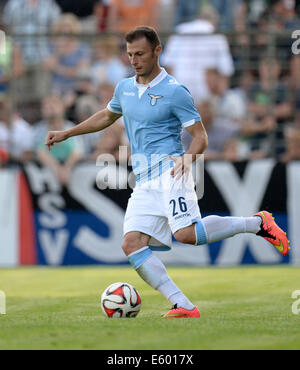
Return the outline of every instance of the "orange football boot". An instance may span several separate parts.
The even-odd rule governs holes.
[[[171,310],[166,313],[166,314],[162,316],[165,318],[171,319],[174,318],[198,318],[200,317],[200,313],[197,307],[196,306],[193,310],[189,310],[179,307],[178,308],[176,303]]]
[[[253,216],[259,216],[262,220],[261,226],[261,230],[256,234],[262,237],[269,242],[283,255],[287,255],[290,248],[289,245],[289,241],[287,238],[286,234],[275,222],[272,214],[266,211],[260,211]]]

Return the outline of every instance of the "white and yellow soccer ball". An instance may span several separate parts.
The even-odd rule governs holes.
[[[139,313],[141,306],[141,298],[138,292],[135,287],[128,283],[120,282],[109,285],[102,294],[101,299],[101,307],[105,315],[110,318],[120,318],[135,317]]]

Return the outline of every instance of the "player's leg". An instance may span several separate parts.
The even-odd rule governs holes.
[[[183,243],[198,245],[216,242],[241,233],[252,233],[263,237],[275,247],[281,254],[286,255],[290,249],[288,240],[285,232],[283,232],[275,222],[270,213],[266,211],[262,211],[251,217],[223,217],[212,215],[199,220],[193,225],[180,229],[174,233],[175,239]]]
[[[167,193],[168,209],[168,217],[171,228],[177,241],[184,243],[198,245],[216,242],[236,235],[242,233],[251,233],[263,237],[275,247],[281,254],[286,255],[289,249],[289,242],[286,235],[275,222],[270,213],[266,211],[261,211],[251,217],[222,217],[215,215],[208,216],[202,219],[199,212],[199,217],[197,217],[198,203],[191,176],[186,183],[183,178],[179,181],[169,178],[168,183],[169,188]]]
[[[198,245],[216,242],[240,233],[253,233],[255,234],[259,232],[261,223],[261,218],[256,216],[252,217],[223,217],[212,215],[199,220],[194,224],[184,228],[180,229],[174,233],[175,239],[183,243]]]
[[[122,247],[131,264],[135,269],[141,278],[153,288],[157,290],[174,305],[177,305],[186,309],[198,311],[195,307],[181,291],[168,275],[165,267],[158,257],[154,255],[148,245],[149,244],[150,236],[141,232],[132,231],[125,234]]]

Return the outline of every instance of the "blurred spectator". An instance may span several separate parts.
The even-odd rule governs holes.
[[[109,15],[111,0],[92,0],[93,4],[93,9],[91,14],[83,19],[81,19],[82,31],[83,32],[93,32],[97,33],[100,32],[107,31]],[[72,4],[72,2],[74,0],[70,0]]]
[[[6,4],[9,0],[0,0],[0,12],[2,15],[3,9],[4,8]]]
[[[75,115],[76,113],[77,122],[81,122],[85,120],[94,114],[99,110],[99,104],[96,98],[96,97],[91,96],[87,95],[83,95],[76,100]]]
[[[80,23],[74,14],[64,14],[54,28],[54,32],[56,35],[54,38],[51,49],[51,55],[45,60],[44,65],[45,68],[52,73],[52,90],[56,93],[62,95],[74,90],[77,81],[77,77],[81,71],[86,70],[90,64],[90,53],[88,47],[78,39],[78,35],[80,32]]]
[[[262,57],[259,64],[259,82],[253,86],[251,93],[251,102],[249,108],[251,113],[260,118],[264,117],[271,112],[276,120],[283,120],[291,117],[292,107],[288,90],[287,85],[280,81],[281,67],[279,60],[275,58]]]
[[[202,0],[188,0],[190,1],[182,0],[176,0],[175,3],[175,13],[174,26],[176,26],[182,23],[190,22],[194,20],[199,11],[200,4]]]
[[[93,48],[94,54],[93,61],[91,67],[91,72],[92,80],[95,85],[99,85],[100,83],[107,82],[115,86],[119,81],[127,76],[127,69],[120,59],[118,58],[119,54],[119,45],[118,38],[114,36],[110,36],[108,37],[101,37],[96,40]]]
[[[236,79],[237,80],[237,84],[235,88],[233,89],[240,97],[241,98],[243,107],[246,107],[246,114],[248,114],[248,107],[250,91],[251,91],[255,82],[255,80],[254,73],[250,70],[244,69],[241,73]]]
[[[111,4],[111,0],[98,0],[96,4],[94,6],[93,13],[96,20],[97,28],[96,28],[98,32],[100,32],[107,31],[108,27],[108,25],[109,13]]]
[[[206,78],[211,94],[210,99],[199,106],[199,111],[201,115],[209,137],[209,144],[206,153],[206,159],[220,159],[235,160],[261,158],[270,153],[272,143],[268,133],[273,132],[276,126],[276,121],[271,114],[267,114],[261,117],[254,114],[248,109],[253,105],[249,100],[250,91],[252,94],[256,85],[253,84],[253,77],[251,73],[245,73],[241,77],[241,86],[237,89],[228,89],[228,80],[218,73],[217,69],[210,69],[206,71]],[[185,147],[189,147],[192,137],[185,132],[183,136]]]
[[[240,127],[237,123],[235,126],[229,118],[217,116],[212,102],[207,101],[201,103],[198,107],[199,112],[201,116],[203,123],[207,131],[208,137],[208,146],[205,152],[205,160],[219,160],[224,159],[224,151],[227,145],[230,141],[235,140],[239,136]],[[192,139],[186,130],[183,131],[183,135],[182,139],[185,149],[190,145]]]
[[[8,98],[4,96],[0,96],[0,156],[3,161],[23,162],[32,158],[33,152],[33,132],[31,126],[22,118],[12,111],[12,107]]]
[[[128,147],[128,158],[130,154],[129,144],[124,125],[122,117],[111,126],[106,129],[99,135],[99,139],[95,147],[95,149],[90,158],[97,159],[98,155],[107,153],[113,155],[118,162],[119,160],[119,147],[120,145]],[[106,108],[113,95],[114,91],[114,85],[104,82],[98,86],[97,93],[98,100],[100,105],[99,110]]]
[[[76,100],[75,111],[76,122],[80,123],[87,119],[101,109],[99,107],[99,103],[96,98],[96,97],[89,95],[82,95]],[[93,154],[96,150],[100,139],[103,133],[102,131],[98,131],[100,132],[91,133],[87,135],[83,135],[81,138],[83,147],[84,159],[90,159],[94,160],[96,158]]]
[[[104,83],[99,84],[96,93],[96,95],[98,99],[100,105],[99,109],[102,109],[106,108],[107,105],[113,95],[114,91],[114,85],[111,84],[107,82],[102,82]]]
[[[272,0],[272,14],[276,21],[277,20],[281,24],[283,29],[295,30],[300,28],[300,20],[296,12],[296,1],[294,0]]]
[[[295,0],[273,0],[272,5],[269,23],[270,23],[268,31],[274,33],[274,31],[278,31],[275,39],[276,41],[277,55],[280,56],[281,61],[283,61],[283,65],[287,66],[289,62],[292,55],[291,50],[292,44],[294,40],[291,37],[291,32],[297,29],[300,30],[300,19],[296,12],[296,4]]]
[[[7,25],[10,32],[21,35],[28,35],[28,37],[21,37],[17,39],[21,46],[24,62],[26,66],[39,64],[48,54],[48,43],[46,37],[35,38],[37,37],[30,37],[30,35],[47,33],[55,22],[57,22],[60,15],[60,9],[54,0],[9,0],[4,8],[3,15],[3,21],[5,25]]]
[[[235,89],[229,89],[229,82],[228,78],[220,74],[217,69],[212,68],[205,71],[205,75],[210,94],[210,100],[212,103],[214,111],[214,115],[217,117],[229,119],[232,123],[233,126],[240,126],[242,121],[246,118],[247,112],[247,106],[244,99],[242,97]]]
[[[201,103],[198,107],[199,111],[208,134],[209,142],[205,154],[206,160],[219,159],[224,159],[225,151],[229,157],[227,144],[231,143],[232,148],[233,142],[237,141],[241,133],[244,120],[246,116],[246,107],[241,96],[234,90],[228,89],[228,79],[220,74],[217,69],[208,69],[205,74],[210,93],[210,99]],[[191,143],[192,137],[184,128],[182,140],[186,150]],[[240,158],[239,148],[237,148],[236,160]]]
[[[82,95],[84,96],[79,97],[76,102],[76,107],[75,111],[78,123],[79,122],[81,122],[85,120],[95,113],[99,110],[99,104],[96,98],[96,97],[86,95]]]
[[[272,110],[272,114],[276,120],[283,120],[288,119],[291,115],[292,107],[288,87],[286,83],[280,80],[281,70],[281,65],[279,60],[273,57],[272,58],[266,57],[262,57],[259,64],[259,81],[253,88],[251,92],[252,101],[250,105],[250,111],[260,118]]]
[[[175,12],[177,4],[177,1],[173,0],[159,0],[158,7],[158,11],[157,28],[161,33],[168,32],[172,31],[174,28]]]
[[[6,92],[8,88],[8,84],[12,83],[22,75],[24,71],[23,59],[21,49],[19,45],[14,43],[10,36],[6,36],[5,41],[5,53],[0,53],[0,93]]]
[[[290,63],[290,81],[289,81],[291,90],[295,90],[298,89],[300,86],[300,55],[294,55],[296,56],[292,56]]]
[[[104,130],[96,146],[94,151],[91,156],[91,159],[96,159],[99,155],[104,154],[109,154],[113,156],[118,163],[119,161],[119,149],[120,145],[125,145],[122,143],[123,133],[124,127],[120,123],[116,123]]]
[[[211,116],[208,117],[209,124],[208,129],[209,140],[211,143],[208,147],[208,153],[211,160],[215,157],[222,158],[226,155],[229,157],[229,149],[236,148],[236,152],[235,157],[237,161],[241,155],[239,148],[239,143],[238,139],[242,132],[244,120],[246,119],[247,113],[247,106],[241,95],[236,90],[228,88],[229,80],[220,74],[217,69],[208,69],[205,74],[210,93],[210,98],[204,106],[200,105],[199,109],[201,109],[200,114],[207,108],[211,110]]]
[[[68,129],[74,125],[70,122],[65,120],[64,115],[64,105],[59,96],[47,96],[42,103],[42,112],[43,120],[35,125],[35,144],[37,157],[44,166],[50,167],[55,174],[62,185],[66,185],[69,180],[73,166],[82,158],[82,146],[79,138],[75,137],[69,139],[52,147],[50,153],[44,144],[47,133],[50,130],[61,130]]]
[[[250,93],[249,111],[251,118],[258,122],[265,130],[258,135],[252,137],[253,141],[252,150],[261,150],[264,145],[264,153],[266,150],[270,153],[270,145],[272,144],[268,136],[268,132],[275,131],[278,142],[283,139],[282,133],[283,129],[283,124],[292,116],[292,106],[289,93],[287,86],[279,80],[281,69],[280,64],[278,60],[274,58],[263,57],[260,61],[259,66],[259,82],[254,85]],[[278,152],[282,152],[282,148],[278,147]]]
[[[291,47],[293,41],[290,34],[291,30],[300,29],[300,19],[296,12],[296,4],[295,0],[271,0],[271,6],[267,8],[261,16],[257,24],[259,32],[255,39],[256,43],[261,49],[265,49],[271,43],[276,44],[276,53],[284,63],[287,66],[291,57]]]
[[[220,18],[218,28],[219,31],[224,32],[233,30],[235,26],[235,21],[237,14],[238,10],[239,10],[243,3],[243,0],[226,0],[228,1],[220,0],[211,0],[211,4],[215,9],[218,13]],[[254,1],[251,2],[254,3]],[[258,1],[261,2],[260,0]]]
[[[125,33],[134,28],[141,25],[145,25],[157,28],[158,16],[157,12],[158,8],[159,0],[111,0],[111,7],[109,15],[109,30],[116,32]]]
[[[285,130],[286,151],[281,157],[281,161],[285,163],[286,163],[293,160],[300,160],[300,127],[290,127]]]
[[[49,86],[49,81],[48,76],[42,68],[41,63],[48,54],[48,39],[44,36],[33,36],[36,34],[43,34],[49,32],[51,27],[58,19],[60,15],[60,9],[54,0],[9,0],[4,8],[3,15],[3,22],[8,28],[9,32],[20,35],[13,40],[21,47],[23,61],[25,66],[25,71],[23,76],[18,83],[18,87],[16,91],[18,99],[23,102],[35,101],[43,97],[47,93]]]
[[[231,138],[224,144],[223,148],[222,159],[226,161],[234,162],[247,159],[243,153],[241,153],[240,146],[240,140],[237,138]]]
[[[218,20],[218,15],[212,7],[207,7],[202,9],[201,17],[191,22],[178,25],[175,30],[180,34],[171,36],[168,41],[161,60],[162,64],[166,66],[170,74],[173,74],[177,80],[188,88],[196,102],[207,100],[209,96],[209,92],[205,77],[205,70],[211,68],[215,68],[224,76],[228,78],[233,74],[233,63],[228,43],[224,35],[214,34]]]
[[[250,28],[255,27],[262,15],[267,9],[270,1],[268,0],[242,0],[236,9],[236,16],[234,20],[235,22],[235,30],[239,32],[243,32]]]
[[[274,10],[279,2],[276,0],[244,0],[242,5],[238,9],[235,21],[235,30],[237,33],[234,37],[234,45],[232,49],[235,56],[235,64],[236,68],[241,70],[250,67],[254,70],[258,64],[261,56],[265,54],[267,49],[270,55],[270,57],[276,47],[276,56],[279,57],[281,61],[285,61],[283,65],[286,67],[291,56],[291,37],[289,33],[284,34],[285,27],[283,18],[279,17]],[[251,33],[247,31],[255,31]]]
[[[217,69],[212,68],[205,71],[205,75],[210,94],[209,100],[202,102],[198,108],[209,137],[209,143],[205,155],[205,159],[222,159],[224,154],[225,147],[230,140],[236,140],[242,131],[243,121],[245,120],[247,112],[247,106],[239,93],[232,89],[228,89],[228,79],[220,74]],[[182,139],[185,149],[187,149],[191,143],[192,137],[184,128]]]
[[[279,29],[280,25],[273,20],[272,21],[272,27],[270,22],[271,16],[271,8],[270,4],[271,0],[243,0],[243,2],[237,7],[236,16],[234,21],[236,34],[234,40],[235,47],[233,49],[235,56],[235,63],[237,67],[240,63],[239,69],[245,68],[245,63],[257,63],[258,56],[265,50],[266,46],[271,40],[270,26],[274,32]],[[259,31],[253,34],[249,34],[248,30]]]
[[[279,20],[271,17],[271,9],[269,8],[264,11],[261,15],[257,22],[257,28],[259,32],[256,34],[254,39],[255,43],[260,49],[264,50],[271,41],[272,33],[273,32],[279,32],[282,30],[282,26]]]
[[[67,119],[75,123],[78,123],[78,118],[77,120],[75,109],[76,109],[77,99],[83,96],[89,96],[94,97],[96,90],[95,86],[93,85],[90,70],[82,70],[77,77],[75,87],[62,97],[66,110],[66,114]]]
[[[257,139],[262,133],[264,137],[274,130],[275,124],[274,120],[269,117],[263,120],[257,119],[254,115],[249,112],[250,98],[251,93],[255,84],[255,80],[252,71],[246,70],[240,75],[238,86],[234,90],[240,97],[242,101],[242,106],[244,107],[245,113],[244,119],[241,122],[242,125],[241,130],[241,137],[239,143],[239,151],[243,153],[243,156],[246,156],[250,159],[256,156],[260,157],[264,157],[266,153],[262,151],[256,152],[255,149],[252,153],[253,146],[252,141]],[[229,151],[232,154],[237,145],[229,145],[227,149],[227,155]]]

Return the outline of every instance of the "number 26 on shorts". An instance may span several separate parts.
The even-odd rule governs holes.
[[[187,211],[187,205],[184,197],[179,197],[177,201],[174,199],[170,200],[169,204],[172,204],[173,208],[172,216],[174,216],[178,215],[177,209],[178,210],[177,204],[179,205],[179,208],[182,213],[183,213]]]

